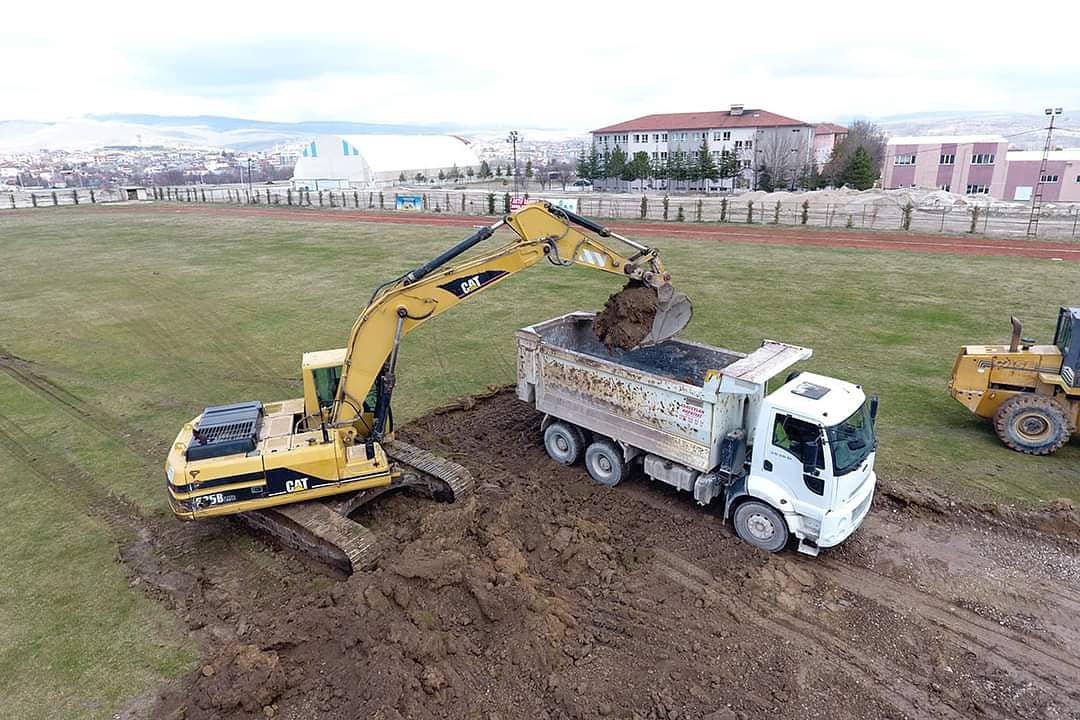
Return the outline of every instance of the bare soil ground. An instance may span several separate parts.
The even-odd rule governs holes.
[[[896,477],[886,484],[865,524],[850,541],[816,559],[762,553],[737,540],[715,515],[698,509],[691,499],[637,477],[613,489],[593,485],[581,467],[563,468],[548,459],[541,445],[540,416],[507,391],[427,416],[399,431],[408,440],[467,465],[479,480],[476,496],[450,506],[402,494],[383,498],[354,516],[380,534],[387,549],[377,569],[346,577],[259,538],[256,553],[235,551],[251,532],[230,520],[190,524],[147,520],[120,553],[134,583],[172,609],[201,643],[207,659],[194,673],[128,710],[158,718],[585,718],[1035,718],[1050,720],[1080,717],[1080,515],[1065,504],[1038,514],[977,508],[914,489]]]
[[[927,235],[909,232],[867,231],[812,229],[756,224],[739,224],[648,222],[620,221],[611,224],[612,229],[628,235],[739,243],[851,248],[947,253],[969,255],[1028,257],[1080,261],[1080,245],[1074,242],[1019,239],[994,239],[973,235]],[[272,217],[331,222],[359,222],[460,227],[467,228],[492,222],[494,218],[473,215],[429,214],[410,214],[368,211],[237,206],[205,204],[188,205],[167,203],[114,206],[102,209],[114,213],[189,213],[201,215],[226,214],[234,216]]]

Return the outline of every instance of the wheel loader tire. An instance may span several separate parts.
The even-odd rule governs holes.
[[[628,467],[620,447],[612,441],[605,438],[600,438],[591,443],[585,452],[585,466],[591,478],[599,484],[610,487],[614,487],[624,480],[628,472]]]
[[[585,446],[584,436],[580,429],[571,424],[560,421],[554,421],[544,431],[544,443],[546,451],[552,459],[561,464],[569,466],[574,464],[581,459]]]
[[[1052,453],[1068,442],[1075,429],[1074,423],[1064,408],[1050,397],[1022,393],[1011,398],[1001,405],[994,417],[995,432],[1004,444],[1015,451],[1035,455],[1046,455]]]

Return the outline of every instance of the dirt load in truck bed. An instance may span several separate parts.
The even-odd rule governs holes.
[[[793,554],[769,556],[740,541],[686,496],[636,477],[613,489],[593,485],[581,467],[561,467],[546,457],[541,440],[539,414],[507,392],[413,422],[401,432],[405,439],[468,466],[478,480],[476,495],[454,506],[394,495],[367,506],[356,517],[384,538],[387,548],[377,569],[344,577],[225,520],[188,524],[154,520],[121,554],[135,584],[172,609],[200,643],[205,659],[149,703],[154,718],[582,718],[1035,718],[1053,720],[1080,717],[1080,545],[1076,511],[1064,505],[1052,509],[1051,536],[1031,531],[1033,516],[996,514],[926,492],[892,491],[887,478],[867,522],[848,542],[814,560]]]

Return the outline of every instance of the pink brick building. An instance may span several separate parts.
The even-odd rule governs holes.
[[[891,138],[888,142],[882,170],[882,187],[888,189],[910,187],[937,188],[960,194],[989,195],[995,198],[1005,198],[1007,167],[1007,141],[1002,136],[989,135],[985,136],[936,136]]]
[[[1042,175],[1042,199],[1047,202],[1080,202],[1080,149],[1052,151],[1049,155],[1045,172],[1040,173],[1042,151],[1012,151],[1007,154],[1008,169],[1003,199],[1025,201],[1030,200],[1036,184]]]

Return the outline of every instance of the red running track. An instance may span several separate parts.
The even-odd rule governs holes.
[[[625,235],[773,245],[874,249],[993,256],[1009,256],[1080,261],[1080,243],[1027,240],[994,239],[948,235],[926,235],[898,232],[835,231],[787,227],[649,222],[616,222],[610,228]],[[223,215],[250,217],[270,217],[309,221],[377,223],[471,228],[495,221],[492,217],[476,216],[389,213],[364,211],[217,205],[138,204],[113,206],[101,209],[117,213]]]

